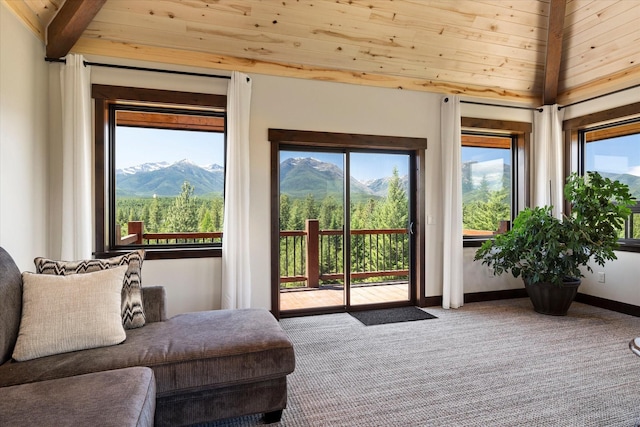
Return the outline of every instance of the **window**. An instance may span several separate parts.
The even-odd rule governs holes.
[[[147,250],[148,258],[219,256],[222,237],[225,151],[225,96],[94,85],[93,94],[96,104],[96,242],[97,256],[142,247]]]
[[[526,184],[526,154],[531,127],[529,123],[499,121],[467,118],[462,118],[463,128],[461,138],[463,225],[463,237],[471,246],[471,241],[489,238],[498,232],[507,230],[518,209],[525,206],[527,197]]]
[[[512,217],[512,152],[513,138],[499,135],[463,133],[461,154],[462,160],[462,189],[463,211],[463,236],[490,236],[499,230],[506,230]]]
[[[636,199],[640,200],[640,118],[634,118],[604,125],[589,127],[579,131],[579,140],[583,149],[583,172],[595,171],[605,177],[617,180],[628,185],[632,194]],[[624,232],[620,237],[626,240],[628,244],[640,244],[640,204],[636,204],[632,209],[632,214],[627,222]]]

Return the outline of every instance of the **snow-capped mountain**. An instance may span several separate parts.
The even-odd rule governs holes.
[[[294,197],[306,197],[310,192],[317,200],[321,200],[329,194],[340,200],[343,193],[343,171],[334,164],[318,160],[310,157],[304,158],[290,158],[280,163],[280,189],[282,193]],[[351,196],[357,198],[368,198],[372,196],[385,197],[390,177],[382,178],[364,183],[351,176]],[[400,178],[405,182],[406,178]]]
[[[212,165],[208,165],[201,167],[204,169],[210,172],[224,172],[224,168],[221,166],[217,164],[210,164]]]
[[[171,163],[162,161],[164,162],[146,163],[121,169],[116,169],[116,175],[132,175],[141,172],[149,172],[165,168],[171,165]]]
[[[118,170],[116,174],[116,188],[119,197],[149,197],[154,196],[176,197],[180,193],[183,182],[187,181],[193,184],[195,195],[222,194],[224,182],[224,168],[216,164],[198,166],[192,160],[185,159],[171,164],[166,162],[148,163]],[[318,201],[329,195],[341,200],[343,192],[343,171],[333,163],[324,162],[310,157],[304,158],[289,158],[280,164],[280,188],[282,193],[294,197],[306,197],[310,192]],[[390,177],[381,178],[363,183],[351,177],[351,195],[356,198],[385,197]],[[407,177],[400,177],[406,192]]]
[[[222,194],[224,184],[224,168],[218,165],[199,166],[189,159],[184,159],[173,163],[162,162],[158,163],[147,163],[116,171],[116,192],[121,197],[150,197],[154,195],[173,197],[179,195],[183,182],[187,181],[194,186],[194,194],[198,195],[215,194]]]

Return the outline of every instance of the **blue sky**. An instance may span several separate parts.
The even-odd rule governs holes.
[[[121,169],[146,163],[167,162],[172,163],[187,158],[197,165],[204,166],[212,164],[224,165],[223,134],[217,133],[137,128],[133,127],[117,127],[116,168]],[[400,176],[406,175],[408,170],[408,157],[403,155],[385,154],[353,153],[351,163],[352,176],[361,181],[383,177],[391,176],[394,166],[397,167]],[[325,162],[333,163],[342,168],[343,155],[339,153],[307,152],[282,152],[281,161],[285,160],[290,157],[312,157]]]
[[[213,164],[224,165],[224,136],[219,133],[123,127],[118,127],[116,138],[118,142],[116,148],[116,168],[121,169],[146,163],[167,162],[171,163],[185,159],[189,159],[194,163],[201,166]],[[361,181],[383,177],[391,176],[394,166],[397,167],[400,176],[406,175],[408,170],[408,157],[403,155],[387,154],[353,153],[351,163],[352,176]],[[333,163],[342,168],[343,155],[339,153],[307,152],[282,152],[281,161],[285,160],[290,157],[312,157],[325,162]]]
[[[492,149],[473,147],[463,147],[462,150],[462,159],[461,159],[463,163],[472,161],[479,162],[483,162],[497,159],[498,158],[502,158],[505,164],[511,164],[510,150],[506,149]]]
[[[189,159],[194,163],[201,166],[205,166],[213,164],[224,165],[224,135],[220,133],[139,128],[131,127],[117,127],[116,168],[120,169],[141,164],[165,161],[171,163],[185,159]]]
[[[640,135],[632,135],[630,136],[622,137],[603,140],[587,143],[585,158],[585,166],[586,170],[596,170],[603,172],[620,174],[625,173],[640,176]],[[462,162],[474,161],[481,162],[492,160],[501,157],[496,155],[498,150],[490,150],[473,147],[463,147],[462,154]],[[501,156],[505,163],[510,164],[511,162],[509,150],[501,150],[503,155]]]
[[[166,161],[172,163],[186,158],[201,166],[213,164],[224,165],[224,136],[220,133],[151,129],[128,127],[117,127],[116,168],[120,169],[145,163]],[[586,169],[614,173],[629,173],[640,177],[640,135],[623,137],[588,143],[585,157]],[[391,176],[394,165],[398,169],[400,176],[407,174],[408,168],[407,156],[390,154],[352,153],[351,162],[352,176],[361,181]],[[282,152],[281,161],[291,157],[313,157],[321,161],[333,163],[342,168],[342,154],[321,152]],[[496,159],[496,151],[466,146],[462,151],[462,162],[474,161],[481,162]],[[505,163],[511,163],[509,150],[500,150]]]
[[[408,172],[408,155],[369,153],[351,153],[351,176],[362,182],[374,179],[391,176],[393,171],[394,166],[397,168],[399,176],[405,176]],[[339,153],[315,152],[307,152],[281,151],[280,156],[280,163],[288,158],[307,157],[311,157],[326,163],[333,163],[343,170],[343,154]]]
[[[609,139],[587,143],[585,159],[585,166],[586,170],[596,170],[601,172],[618,173],[628,173],[633,175],[640,176],[640,135],[634,135]]]

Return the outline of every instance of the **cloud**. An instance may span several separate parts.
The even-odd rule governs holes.
[[[634,172],[630,172],[630,170],[637,169],[637,172],[640,172],[640,167],[636,166],[630,168],[628,162],[628,157],[624,156],[602,155],[595,155],[593,169],[599,171],[604,172],[621,174],[625,173],[638,174]]]

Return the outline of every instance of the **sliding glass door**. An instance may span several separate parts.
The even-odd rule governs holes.
[[[279,149],[279,290],[280,311],[326,311],[347,310],[356,306],[380,305],[410,303],[412,294],[411,277],[411,235],[412,213],[410,197],[411,191],[411,154],[381,151],[323,150],[292,146],[286,146]]]

